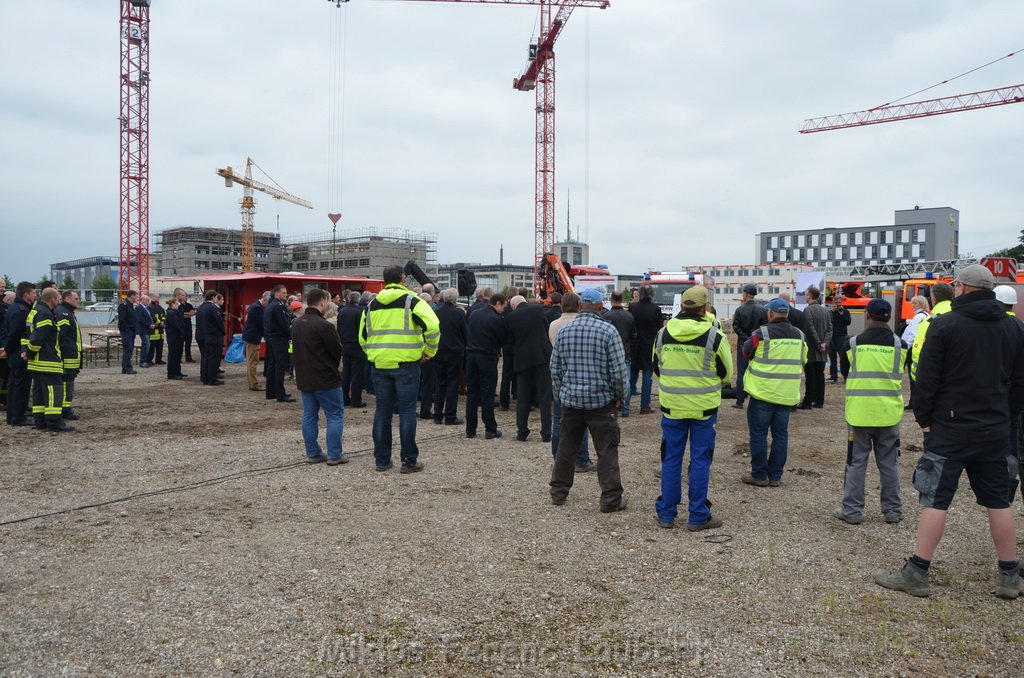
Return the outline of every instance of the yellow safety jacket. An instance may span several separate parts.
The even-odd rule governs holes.
[[[910,374],[912,379],[916,380],[917,368],[920,356],[930,324],[930,320],[935,316],[940,315],[951,311],[951,301],[941,301],[934,306],[929,317],[921,321],[917,329],[911,351],[911,367]]]
[[[27,349],[29,345],[29,338],[33,330],[35,317],[36,317],[38,308],[44,304],[38,299],[32,306],[26,317],[24,334],[21,340],[21,345],[23,349]]]
[[[893,335],[893,345],[887,346],[874,344],[858,345],[856,336],[850,339],[847,353],[850,361],[850,371],[846,381],[845,417],[848,425],[860,427],[886,427],[898,424],[903,419],[904,407],[902,391],[902,354],[900,338]]]
[[[62,302],[55,310],[56,325],[58,332],[58,338],[64,370],[81,370],[82,340],[80,328],[75,315],[75,310],[69,305]]]
[[[800,382],[803,372],[803,366],[807,361],[807,344],[803,332],[786,322],[783,328],[770,324],[760,327],[761,339],[751,359],[744,377],[744,390],[752,397],[768,403],[787,406],[794,406],[800,401]]]
[[[721,403],[722,382],[729,380],[732,370],[731,350],[728,342],[716,326],[714,320],[706,315],[704,319],[685,317],[672,318],[657,334],[654,357],[659,378],[659,400],[662,413],[670,419],[686,419],[705,420],[716,413]],[[725,369],[725,375],[720,375],[718,369],[720,363]]]
[[[360,317],[359,340],[370,362],[380,369],[393,369],[404,363],[417,362],[423,357],[432,357],[436,354],[440,337],[439,321],[433,309],[425,302],[404,286],[397,284],[388,284],[378,295]]]
[[[58,338],[58,332],[55,322],[53,311],[44,304],[37,304],[31,313],[35,313],[31,332],[27,346],[28,363],[27,368],[29,372],[63,374],[63,365]]]

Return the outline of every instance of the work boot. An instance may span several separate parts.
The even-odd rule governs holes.
[[[63,419],[71,421],[79,420],[80,416],[72,409],[67,409],[62,415]]]
[[[930,595],[929,576],[928,572],[919,568],[907,559],[902,569],[897,571],[879,572],[874,579],[878,585],[890,589],[904,592],[917,597],[926,597]]]
[[[1024,594],[1024,581],[1020,576],[1020,565],[1009,571],[1000,570],[997,577],[997,586],[994,594],[1001,599],[1012,600]]]
[[[751,474],[746,474],[741,477],[741,481],[746,484],[753,485],[759,487],[765,487],[769,486],[769,481],[766,477],[765,479],[755,477]]]
[[[54,433],[73,432],[76,430],[75,427],[68,425],[62,421],[58,423],[54,424],[48,424],[47,429],[50,433]]]

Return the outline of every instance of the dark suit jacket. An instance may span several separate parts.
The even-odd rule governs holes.
[[[551,345],[548,336],[548,322],[543,308],[537,304],[523,303],[505,318],[514,351],[513,365],[515,373],[549,363],[551,352]]]
[[[457,359],[465,353],[467,340],[467,326],[466,314],[454,304],[443,303],[434,311],[439,319],[441,336],[438,351],[438,355],[443,357]]]
[[[648,370],[653,369],[653,348],[657,333],[661,329],[663,320],[660,307],[650,301],[638,301],[630,304],[627,310],[634,316],[636,332],[636,339],[631,360],[633,369]]]
[[[197,325],[196,335],[200,337],[202,342],[210,344],[223,343],[223,338],[226,332],[222,314],[220,308],[210,300],[200,305],[196,315]]]

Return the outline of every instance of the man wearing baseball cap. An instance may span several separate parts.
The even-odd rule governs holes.
[[[1024,408],[1024,326],[1009,316],[995,299],[993,274],[981,265],[970,265],[958,272],[954,283],[955,295],[951,312],[933,319],[917,371],[918,389],[914,402],[914,414],[925,435],[925,451],[917,463],[913,482],[920,495],[921,512],[915,550],[899,571],[878,573],[874,580],[881,586],[921,597],[930,595],[929,568],[944,531],[947,512],[957,490],[961,474],[966,471],[978,503],[988,509],[989,527],[998,557],[996,596],[1011,600],[1024,593],[1017,556],[1014,518],[1009,501],[1016,479],[1016,459],[1010,454],[1010,416]]]
[[[904,342],[890,330],[891,305],[883,299],[871,299],[865,310],[865,331],[849,340],[848,352],[851,368],[846,382],[845,399],[845,417],[849,430],[842,507],[832,515],[839,520],[855,525],[862,523],[865,497],[865,476],[869,456],[873,448],[881,482],[881,506],[885,522],[895,524],[902,520],[902,509],[898,463],[900,443],[900,425],[904,412],[902,389],[902,365]]]
[[[730,343],[706,315],[708,303],[707,288],[695,285],[682,294],[680,313],[669,321],[656,338],[654,369],[659,378],[659,401],[662,414],[662,430],[664,445],[661,480],[661,494],[655,505],[660,527],[673,528],[681,498],[682,461],[688,438],[690,446],[690,466],[688,485],[688,530],[697,531],[721,527],[721,519],[711,514],[707,497],[716,432],[717,412],[721,402],[722,383],[729,380],[732,367]]]
[[[744,382],[744,388],[751,401],[747,411],[752,472],[740,478],[745,483],[759,487],[780,486],[788,451],[788,424],[792,409],[800,401],[800,382],[807,359],[808,351],[805,334],[789,322],[790,304],[778,296],[767,303],[768,324],[754,331],[750,338],[743,344],[742,351],[750,362]],[[769,454],[767,438],[770,429],[772,436],[771,448]]]

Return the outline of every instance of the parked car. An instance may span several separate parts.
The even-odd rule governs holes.
[[[111,311],[115,309],[116,305],[112,302],[99,302],[84,307],[84,310],[95,311]]]

